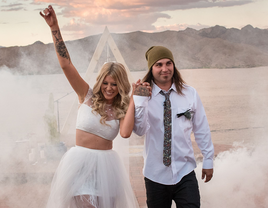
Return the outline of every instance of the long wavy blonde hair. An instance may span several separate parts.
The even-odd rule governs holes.
[[[106,104],[106,100],[101,91],[101,86],[106,76],[111,76],[115,81],[116,82],[119,93],[116,95],[112,104],[113,110],[115,117],[115,119],[119,119],[124,117],[128,108],[129,102],[129,95],[131,88],[125,68],[122,64],[114,62],[108,62],[103,65],[103,66],[100,71],[99,74],[96,79],[96,82],[93,88],[92,105],[93,112],[94,111],[101,115],[100,123],[105,124],[108,117],[106,112],[105,111]]]

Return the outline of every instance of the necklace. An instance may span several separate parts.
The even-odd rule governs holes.
[[[107,107],[105,111],[108,115],[109,113],[111,117],[113,116],[112,111],[112,104],[106,104]],[[108,109],[108,113],[107,111]]]

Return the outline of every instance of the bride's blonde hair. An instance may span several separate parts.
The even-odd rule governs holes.
[[[115,81],[116,82],[119,93],[116,95],[112,104],[113,109],[115,117],[115,119],[119,119],[124,117],[128,108],[129,102],[129,95],[131,88],[125,68],[122,64],[114,62],[106,62],[101,69],[99,74],[96,79],[96,82],[93,88],[92,105],[92,110],[100,114],[101,116],[100,122],[103,124],[107,124],[105,122],[107,119],[107,113],[105,113],[106,101],[101,91],[101,86],[106,76],[111,76]]]

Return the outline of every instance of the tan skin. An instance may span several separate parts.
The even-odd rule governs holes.
[[[58,23],[55,12],[51,5],[42,12],[40,14],[44,19],[50,28],[52,33],[53,40],[59,62],[64,73],[72,87],[78,96],[79,102],[83,103],[84,100],[89,88],[89,86],[80,75],[72,63],[68,52],[61,35]],[[106,150],[112,149],[113,143],[110,141],[96,135],[77,129],[76,132],[76,145],[86,147],[91,149]],[[134,124],[134,102],[131,94],[129,106],[126,114],[124,118],[120,119],[120,134],[123,138],[127,138],[131,135]],[[103,93],[107,103],[112,103],[114,98],[118,93],[118,91],[115,80],[111,77],[107,76],[102,84],[101,90],[107,90],[107,94]],[[136,84],[132,84],[133,92],[134,92],[136,88]],[[148,87],[149,91],[150,89],[149,85]]]
[[[152,72],[154,79],[155,84],[160,88],[163,90],[168,91],[170,88],[173,82],[172,79],[174,72],[174,66],[173,62],[169,59],[159,59],[152,67]],[[202,181],[203,179],[205,183],[210,181],[212,179],[213,175],[213,169],[202,169]],[[136,85],[140,85],[143,84],[139,79],[136,83]]]

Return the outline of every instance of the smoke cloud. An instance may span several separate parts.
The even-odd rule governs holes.
[[[248,208],[263,208],[268,207],[268,199],[267,195],[268,189],[268,164],[266,160],[268,153],[268,144],[266,140],[258,145],[250,146],[240,144],[236,144],[230,151],[222,152],[215,158],[214,177],[210,182],[206,184],[200,180],[199,184],[201,192],[202,203],[202,207],[207,208],[243,207]],[[199,180],[201,177],[201,172],[202,164],[199,165],[196,171]]]
[[[50,182],[58,162],[57,160],[47,163],[49,155],[45,154],[46,144],[49,144],[49,135],[48,126],[44,118],[48,108],[49,96],[51,92],[56,92],[57,97],[63,95],[66,91],[70,90],[67,82],[63,82],[56,88],[55,86],[56,80],[61,81],[60,76],[54,75],[52,78],[50,75],[44,76],[33,76],[31,75],[23,76],[12,73],[7,67],[1,67],[0,70],[0,160],[1,167],[0,172],[0,207],[20,208],[33,207],[43,207],[49,191]]]

